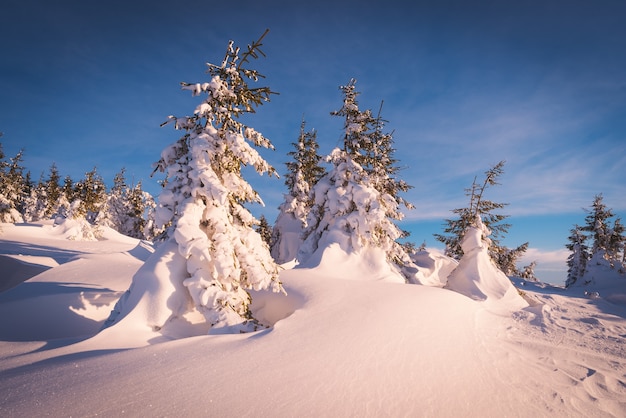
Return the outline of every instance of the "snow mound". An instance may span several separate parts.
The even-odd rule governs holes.
[[[105,323],[105,328],[115,325],[116,331],[120,333],[134,333],[139,339],[140,345],[157,336],[154,332],[159,332],[169,320],[183,314],[191,302],[190,298],[184,298],[187,293],[181,280],[175,280],[186,275],[186,261],[179,253],[176,241],[170,240],[160,245],[133,276],[131,286],[116,304],[110,316]]]
[[[0,282],[0,292],[5,291],[37,275],[53,266],[56,262],[52,259],[48,257],[35,257],[12,255],[0,255],[0,271],[2,271],[2,279]]]
[[[320,240],[318,248],[312,255],[295,267],[295,269],[315,269],[317,273],[330,278],[335,278],[371,281],[380,281],[400,283],[405,283],[405,278],[387,262],[385,252],[379,248],[366,246],[354,251],[350,243],[351,237],[347,233],[334,229],[325,232]],[[349,271],[351,275],[346,275],[345,271]]]
[[[83,218],[70,219],[70,218],[57,217],[54,223],[54,227],[52,230],[52,235],[56,235],[69,240],[84,241],[96,241],[100,236],[101,232],[91,224],[87,220]]]
[[[482,238],[489,235],[488,229],[483,225],[481,220],[477,216],[477,225],[469,228],[462,240],[461,244],[464,254],[458,265],[449,276],[445,287],[462,294],[474,300],[491,303],[495,302],[502,303],[514,310],[521,309],[528,306],[527,302],[523,299],[508,277],[492,262],[488,252],[489,243]]]
[[[441,253],[437,250],[429,249],[417,253],[411,256],[412,261],[417,265],[418,269],[415,277],[420,284],[430,286],[442,287],[446,285],[448,277],[458,265],[458,261]]]
[[[154,247],[150,242],[141,240],[132,250],[128,251],[128,254],[137,259],[142,261],[146,261],[155,251]]]
[[[302,242],[302,235],[303,229],[302,222],[296,218],[292,213],[281,213],[278,217],[273,231],[277,238],[276,245],[271,248],[271,255],[278,264],[284,264],[292,262],[296,259],[298,250]]]
[[[615,304],[626,305],[626,269],[623,265],[611,266],[609,262],[602,257],[602,252],[595,255],[588,261],[584,275],[568,287],[568,291],[580,297],[585,297],[591,299],[604,299]]]

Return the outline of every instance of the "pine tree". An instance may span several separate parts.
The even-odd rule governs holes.
[[[128,189],[126,195],[129,207],[129,216],[127,220],[125,234],[132,237],[140,239],[151,239],[146,231],[147,223],[147,218],[150,210],[154,205],[154,200],[150,194],[142,189],[142,183],[138,182],[134,187]]]
[[[351,250],[356,251],[368,246],[381,248],[388,254],[394,255],[398,245],[395,240],[401,237],[402,233],[387,216],[390,206],[398,204],[388,196],[382,196],[374,187],[364,169],[358,164],[343,150],[337,148],[327,157],[333,168],[316,184],[313,191],[315,202],[308,220],[308,226],[305,232],[305,240],[299,252],[299,259],[304,261],[317,250],[321,239],[324,234],[339,231],[348,234]]]
[[[271,240],[272,234],[272,229],[264,215],[261,215],[259,219],[258,223],[255,227],[256,232],[260,235],[264,242],[269,246]]]
[[[603,197],[601,193],[595,196],[590,210],[585,210],[588,214],[585,219],[585,224],[581,229],[589,234],[588,237],[591,242],[590,259],[594,259],[597,264],[607,263],[612,268],[618,267],[621,271],[624,269],[623,263],[624,257],[624,244],[626,240],[624,236],[624,227],[621,222],[621,218],[617,218],[611,227],[611,219],[615,216],[612,210],[603,203]]]
[[[608,257],[611,262],[612,267],[619,265],[620,272],[624,273],[626,269],[626,264],[624,260],[626,256],[625,248],[626,244],[625,227],[622,223],[620,218],[616,218],[614,222],[613,226],[609,235],[609,247],[607,253]]]
[[[113,185],[109,192],[105,203],[100,210],[96,223],[99,225],[107,226],[114,229],[124,235],[140,239],[144,239],[144,228],[146,224],[145,214],[147,197],[141,188],[141,183],[131,188],[126,182],[125,175],[125,168],[123,168],[114,176]]]
[[[295,149],[287,154],[293,159],[286,163],[287,171],[285,181],[289,193],[285,195],[285,200],[279,207],[279,213],[272,231],[270,246],[273,258],[279,263],[284,263],[294,259],[301,242],[301,235],[307,224],[307,216],[313,204],[311,191],[314,186],[325,173],[325,169],[320,164],[322,158],[318,153],[317,134],[315,130],[305,131],[305,121],[302,120],[298,141],[292,144]]]
[[[496,246],[490,246],[490,255],[492,259],[502,272],[503,272],[508,276],[521,276],[522,272],[517,267],[517,263],[527,250],[528,248],[528,241],[514,249],[510,249],[506,247]]]
[[[78,212],[74,215],[83,216],[89,223],[94,224],[100,212],[103,208],[106,202],[107,196],[106,186],[103,179],[97,172],[96,166],[91,171],[87,172],[84,179],[75,184],[74,188],[76,196],[72,203],[77,200],[81,200],[78,208]]]
[[[221,65],[208,64],[209,82],[192,84],[182,82],[182,88],[192,92],[193,96],[206,95],[191,117],[169,117],[168,123],[185,132],[179,140],[164,150],[155,168],[166,175],[165,186],[158,198],[157,219],[160,225],[169,225],[164,235],[177,243],[179,253],[186,261],[188,276],[180,278],[194,302],[196,309],[203,313],[207,322],[214,328],[239,328],[246,331],[257,324],[250,311],[251,296],[246,289],[269,289],[282,292],[282,286],[278,279],[278,267],[271,258],[268,247],[253,228],[257,221],[243,205],[247,203],[262,203],[261,198],[243,178],[241,171],[243,166],[251,166],[259,173],[273,175],[275,171],[248,142],[258,147],[273,148],[269,140],[260,133],[238,120],[244,115],[255,112],[255,108],[270,100],[271,90],[267,87],[249,87],[248,81],[256,82],[263,76],[255,70],[247,68],[251,59],[264,55],[260,48],[266,32],[243,52],[231,41]]]
[[[8,161],[5,161],[5,156],[0,143],[0,222],[14,223],[19,222],[23,222],[23,218],[21,212],[24,200],[25,184],[25,180],[23,174],[23,168],[20,163],[22,159],[23,151],[19,151],[17,155]]]
[[[568,273],[565,285],[567,288],[577,282],[585,273],[587,263],[590,257],[589,250],[586,244],[587,237],[579,225],[575,225],[573,229],[571,230],[566,247],[571,252],[567,259]]]
[[[348,85],[340,87],[344,95],[343,107],[339,110],[330,113],[334,116],[344,117],[344,138],[343,149],[335,149],[328,158],[333,168],[316,185],[313,192],[315,202],[309,214],[304,242],[298,256],[303,262],[316,251],[324,234],[330,234],[334,230],[343,232],[350,236],[351,249],[355,251],[368,246],[381,248],[385,252],[387,261],[397,269],[408,281],[411,274],[410,270],[414,265],[404,247],[396,241],[406,235],[392,222],[402,218],[397,198],[397,189],[390,187],[394,182],[389,180],[393,172],[392,156],[385,154],[392,152],[390,137],[381,136],[382,120],[374,118],[370,110],[361,111],[358,106],[355,85],[356,81],[352,79]]]
[[[377,124],[376,120],[373,116],[371,110],[360,110],[357,99],[360,93],[356,91],[356,80],[352,78],[346,86],[340,86],[340,89],[344,95],[344,99],[342,108],[336,111],[331,112],[331,116],[338,116],[344,118],[344,127],[343,150],[361,167],[367,172],[371,174],[374,169],[376,154],[376,146],[373,133]]]
[[[38,182],[33,188],[32,186],[28,196],[25,200],[24,207],[24,218],[26,222],[33,222],[43,220],[46,218],[47,200],[46,188],[42,173]]]
[[[477,214],[481,219],[483,224],[491,232],[489,252],[491,258],[505,274],[518,274],[519,272],[515,266],[516,261],[525,253],[529,243],[523,244],[512,250],[504,246],[500,245],[500,241],[508,231],[511,225],[501,222],[509,216],[493,213],[497,210],[504,208],[507,204],[494,202],[484,198],[485,191],[491,186],[499,185],[498,179],[504,172],[503,167],[506,161],[501,161],[485,172],[485,177],[482,183],[478,183],[475,178],[470,188],[466,189],[466,194],[469,198],[469,206],[452,210],[459,218],[445,220],[446,226],[443,234],[434,234],[435,238],[446,246],[445,254],[458,260],[464,255],[461,246],[461,241],[467,229],[474,224]]]
[[[72,179],[68,174],[64,179],[63,184],[61,188],[61,195],[64,196],[67,201],[71,202],[77,199],[78,197],[74,181]]]
[[[609,219],[614,216],[613,212],[603,202],[603,197],[601,193],[595,196],[590,210],[586,210],[588,214],[585,219],[585,225],[582,230],[589,233],[589,236],[592,242],[591,251],[592,256],[602,252],[601,257],[606,259],[608,250],[610,246],[610,224]]]
[[[156,212],[157,204],[153,196],[149,192],[142,191],[142,197],[141,199],[144,205],[143,210],[145,221],[141,232],[145,240],[156,241],[160,238],[165,236],[163,227],[157,227],[156,216]]]
[[[65,213],[59,213],[59,203],[61,196],[61,189],[59,184],[60,178],[59,172],[55,163],[52,164],[49,170],[49,176],[45,184],[47,203],[45,215],[48,218],[58,215],[65,216]]]
[[[538,281],[534,271],[536,266],[536,262],[534,261],[528,265],[523,267],[523,269],[520,275],[521,278],[530,281]]]
[[[375,187],[382,193],[391,196],[399,204],[394,212],[387,215],[391,218],[398,221],[404,219],[404,214],[400,209],[400,205],[410,210],[414,209],[414,205],[407,201],[401,194],[409,191],[412,187],[405,181],[397,176],[401,168],[397,165],[398,161],[394,156],[396,151],[393,145],[393,133],[384,133],[383,130],[386,122],[381,116],[383,104],[382,101],[373,127],[374,129],[371,135],[374,145],[371,161],[372,165],[371,175],[374,179]],[[407,255],[414,254],[414,244],[408,241],[401,245]],[[407,231],[402,229],[402,238],[406,238],[411,234]]]

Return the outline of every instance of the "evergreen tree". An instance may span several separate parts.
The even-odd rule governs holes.
[[[313,130],[306,132],[304,119],[301,124],[300,132],[297,143],[292,143],[295,149],[287,154],[294,159],[286,163],[287,169],[285,181],[289,193],[285,195],[285,200],[279,207],[279,214],[272,231],[271,244],[271,254],[278,263],[284,263],[295,258],[297,250],[301,243],[301,235],[307,224],[306,220],[313,203],[311,193],[313,187],[325,173],[325,169],[320,164],[322,158],[318,153],[317,133]]]
[[[114,229],[122,234],[132,237],[142,239],[144,238],[144,228],[146,223],[145,216],[146,205],[144,193],[141,189],[141,183],[131,188],[126,182],[125,175],[125,168],[122,168],[114,177],[113,185],[108,193],[106,201],[100,211],[97,221],[99,225],[107,226]]]
[[[127,192],[127,199],[129,206],[129,216],[126,225],[125,234],[132,237],[140,239],[152,239],[147,235],[149,231],[146,231],[147,223],[147,219],[150,208],[154,207],[154,201],[151,195],[142,189],[142,183],[138,182],[135,186],[128,189]]]
[[[31,176],[31,172],[27,171],[24,180],[23,199],[24,199],[21,211],[23,214],[25,210],[26,200],[31,194],[35,186],[35,184],[32,179]]]
[[[264,215],[261,215],[259,219],[258,224],[254,228],[261,237],[265,243],[269,246],[272,236],[272,229]]]
[[[603,197],[601,193],[595,196],[590,210],[586,210],[588,214],[585,219],[585,224],[582,230],[589,233],[589,236],[592,242],[591,251],[592,256],[598,253],[602,253],[600,257],[607,259],[610,245],[610,238],[611,234],[610,227],[610,220],[614,215],[611,209],[608,208],[603,202]]]
[[[96,166],[91,171],[87,172],[84,179],[75,184],[74,189],[76,195],[72,203],[79,199],[80,203],[74,216],[83,216],[89,223],[94,224],[100,212],[104,206],[107,198],[106,186],[102,178],[97,172]]]
[[[498,179],[504,172],[503,167],[506,161],[501,161],[485,172],[485,177],[482,183],[478,183],[475,178],[470,188],[466,189],[466,194],[469,198],[469,206],[452,210],[459,218],[445,220],[446,226],[443,234],[434,234],[435,238],[446,246],[445,254],[458,260],[464,255],[461,246],[461,241],[467,229],[474,224],[477,214],[481,219],[483,224],[491,232],[489,252],[491,258],[505,274],[518,274],[519,272],[515,266],[516,261],[525,253],[529,243],[523,244],[512,250],[500,244],[500,241],[508,231],[510,224],[501,222],[509,216],[494,213],[494,211],[504,208],[506,204],[485,199],[484,193],[489,186],[499,185]]]
[[[529,264],[530,265],[524,266],[520,276],[523,279],[530,281],[538,281],[537,276],[536,278],[534,270],[536,266],[536,262],[534,261]]]
[[[339,87],[344,95],[343,107],[337,111],[331,112],[332,116],[344,117],[344,137],[343,150],[334,150],[329,159],[333,166],[332,171],[326,175],[324,184],[315,190],[315,204],[309,218],[312,222],[305,231],[306,245],[300,253],[302,257],[309,256],[317,249],[322,233],[333,226],[342,229],[352,235],[353,248],[357,249],[366,246],[378,247],[384,249],[388,261],[398,269],[407,280],[414,271],[414,265],[404,247],[396,241],[407,235],[394,224],[394,220],[402,219],[403,215],[399,208],[398,190],[405,187],[405,183],[394,180],[392,177],[397,171],[394,166],[393,152],[391,135],[382,134],[383,118],[374,118],[370,110],[360,111],[357,100],[359,94],[355,89],[356,80],[352,79],[348,85]],[[342,221],[329,220],[327,216],[346,218]],[[363,225],[357,226],[360,221]]]
[[[621,218],[617,218],[611,227],[611,219],[615,216],[612,210],[603,203],[603,197],[601,193],[595,196],[590,209],[585,211],[588,213],[585,219],[585,224],[581,229],[588,233],[588,238],[591,242],[590,259],[594,259],[597,264],[607,263],[612,268],[618,267],[621,271],[624,269],[623,263],[624,257],[624,244],[626,240],[624,236],[624,227],[621,222]]]
[[[48,218],[58,215],[65,216],[65,213],[59,213],[65,211],[59,211],[59,204],[62,192],[59,184],[60,178],[59,172],[55,163],[52,164],[49,170],[49,176],[45,184],[46,195],[47,203],[45,215]]]
[[[76,190],[75,184],[74,182],[68,174],[64,179],[62,188],[61,189],[61,195],[64,195],[66,200],[70,202],[71,202],[77,199],[78,197]]]
[[[522,272],[517,267],[517,263],[527,250],[528,248],[528,241],[514,249],[510,249],[506,247],[496,246],[497,247],[490,246],[490,255],[492,259],[502,272],[503,272],[508,276],[521,276]]]
[[[381,117],[383,102],[381,102],[378,114],[375,118],[371,110],[360,110],[357,99],[360,93],[356,91],[356,79],[351,79],[348,85],[340,87],[344,95],[344,102],[341,109],[330,113],[334,116],[344,117],[344,131],[343,148],[368,174],[377,190],[392,197],[407,208],[411,210],[414,206],[400,196],[400,192],[406,192],[412,188],[409,184],[397,177],[401,167],[397,167],[398,160],[394,157],[395,151],[393,144],[393,134],[384,132],[386,121]],[[402,214],[398,213],[391,214],[394,219],[402,219]]]
[[[567,259],[568,273],[565,285],[567,288],[577,282],[585,273],[587,263],[590,257],[589,250],[586,244],[587,238],[582,229],[579,225],[575,225],[573,229],[571,230],[566,247],[571,252]]]
[[[24,197],[25,185],[25,180],[23,176],[23,168],[20,163],[21,163],[23,152],[19,151],[17,155],[8,161],[5,161],[5,156],[0,143],[0,222],[14,223],[24,221],[21,212],[25,196]]]
[[[609,245],[607,255],[612,264],[613,267],[621,263],[620,270],[621,272],[625,272],[626,264],[624,262],[626,255],[625,249],[626,243],[625,228],[621,221],[621,218],[616,218],[614,222],[613,226],[609,235]]]
[[[46,188],[42,173],[38,182],[33,188],[32,186],[28,196],[25,200],[24,209],[24,218],[26,222],[32,222],[46,219],[47,199]]]
[[[25,179],[23,175],[23,168],[21,165],[23,151],[19,151],[16,156],[3,163],[3,167],[0,173],[0,194],[3,200],[0,206],[0,213],[2,213],[3,222],[18,222],[22,221],[21,214],[25,197],[24,195],[26,187]]]
[[[402,197],[401,193],[406,193],[413,187],[397,176],[401,168],[397,165],[398,161],[394,156],[396,151],[393,146],[393,134],[383,132],[386,121],[381,117],[383,102],[381,102],[378,114],[374,123],[374,129],[371,135],[374,146],[371,161],[372,166],[371,175],[374,180],[376,189],[383,194],[386,194],[394,198],[399,204],[395,211],[387,216],[398,221],[404,219],[404,214],[400,209],[400,205],[410,210],[415,206]],[[409,255],[414,253],[415,248],[413,243],[407,241],[402,244],[405,253]],[[402,230],[402,238],[407,238],[410,234],[408,231]]]
[[[199,311],[214,329],[235,327],[243,330],[252,329],[257,323],[250,311],[251,296],[246,289],[262,289],[283,290],[278,278],[278,267],[271,258],[268,247],[253,228],[257,221],[243,205],[251,202],[262,203],[258,193],[242,178],[242,166],[251,166],[259,173],[275,174],[274,170],[248,142],[258,147],[273,148],[269,140],[260,133],[238,120],[244,115],[255,112],[255,107],[269,101],[272,91],[267,87],[249,87],[248,81],[256,82],[263,76],[255,70],[247,68],[251,60],[263,54],[260,48],[266,32],[243,52],[231,41],[221,65],[207,64],[211,82],[192,84],[183,82],[181,87],[196,96],[206,96],[191,117],[170,117],[168,123],[185,132],[179,140],[164,150],[155,168],[166,175],[164,188],[158,198],[157,219],[160,225],[169,225],[164,235],[177,243],[179,253],[186,261],[188,275],[180,278]]]
[[[308,220],[308,226],[305,232],[305,241],[298,257],[303,260],[315,252],[324,233],[335,230],[349,234],[352,249],[356,251],[367,246],[379,247],[390,252],[393,248],[393,242],[402,235],[400,230],[392,223],[386,215],[389,209],[386,205],[398,204],[387,196],[382,196],[374,187],[364,169],[359,165],[343,150],[335,149],[328,158],[333,167],[316,185],[313,190],[315,202]]]
[[[394,156],[396,151],[393,146],[393,133],[384,133],[383,131],[386,121],[382,119],[381,115],[383,103],[381,101],[379,112],[374,122],[374,129],[371,135],[373,139],[373,152],[371,157],[372,175],[378,190],[391,196],[402,205],[408,209],[413,209],[414,207],[411,203],[405,200],[400,194],[407,192],[413,187],[397,176],[401,168],[397,165],[398,161]],[[403,219],[399,212],[393,215],[394,219]]]
[[[338,116],[344,118],[344,128],[343,149],[353,160],[356,163],[368,173],[373,174],[376,155],[376,147],[374,134],[377,121],[373,116],[371,110],[360,110],[357,99],[360,93],[356,91],[356,80],[352,78],[347,85],[339,87],[344,96],[343,105],[341,109],[331,112],[331,116]]]
[[[391,183],[386,180],[390,173],[385,170],[375,171],[377,166],[375,160],[382,157],[377,153],[380,149],[375,141],[381,139],[376,134],[377,121],[369,110],[361,111],[356,100],[359,93],[355,91],[355,79],[346,86],[340,87],[344,95],[343,107],[330,115],[344,117],[344,138],[343,149],[335,149],[328,158],[333,168],[315,186],[313,191],[314,203],[308,217],[304,242],[299,252],[298,259],[304,261],[318,249],[323,236],[339,232],[349,236],[351,250],[356,251],[368,247],[378,247],[384,251],[388,262],[392,265],[408,280],[414,265],[404,247],[396,241],[405,235],[392,221],[402,218],[398,201],[393,195],[389,194],[384,186]]]
[[[143,238],[150,241],[155,241],[165,236],[163,227],[157,227],[156,216],[156,212],[157,204],[154,198],[148,192],[142,191],[142,197],[141,199],[144,205],[143,211],[145,220],[142,230]]]

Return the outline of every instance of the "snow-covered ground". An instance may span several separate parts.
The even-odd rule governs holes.
[[[460,262],[448,289],[440,286],[454,267],[439,254],[420,254],[421,281],[430,285],[409,285],[381,278],[377,260],[370,260],[375,274],[334,250],[320,259],[318,264],[281,271],[280,277],[288,296],[267,292],[253,292],[253,313],[270,328],[252,333],[232,335],[207,335],[201,318],[190,318],[161,333],[129,319],[99,332],[118,298],[128,289],[135,273],[155,250],[148,244],[107,230],[99,241],[69,240],[70,231],[47,224],[3,224],[0,239],[0,417],[67,416],[171,416],[338,417],[423,416],[446,417],[471,416],[626,416],[626,278],[615,277],[590,284],[568,289],[514,280],[525,296],[519,299],[503,288],[504,303],[490,303],[498,287],[483,279],[475,287],[462,285],[462,278],[485,274],[494,279],[481,260]]]

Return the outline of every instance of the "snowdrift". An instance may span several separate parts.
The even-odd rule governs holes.
[[[0,295],[0,403],[1,416],[172,416],[388,416],[608,416],[620,417],[626,415],[626,305],[609,297],[624,291],[624,281],[616,280],[597,296],[584,295],[585,288],[567,289],[515,279],[515,286],[524,292],[528,306],[514,310],[505,299],[497,303],[481,301],[442,287],[391,283],[380,279],[379,270],[365,278],[366,266],[325,264],[285,270],[280,275],[288,295],[253,291],[253,313],[271,327],[254,333],[227,335],[198,335],[192,318],[176,324],[167,333],[134,329],[133,310],[117,324],[100,332],[106,318],[96,315],[96,305],[113,310],[113,296],[121,297],[139,270],[150,268],[141,258],[149,254],[149,244],[123,238],[78,242],[51,234],[47,225],[4,225],[0,241],[0,261],[22,257],[47,257],[50,266]],[[441,273],[452,267],[438,256],[419,255],[423,265]],[[495,287],[475,286],[491,299]],[[351,262],[345,253],[335,252],[338,261]],[[160,293],[146,286],[146,293],[157,297]],[[491,283],[482,274],[478,285]],[[503,304],[512,309],[505,311],[497,308]],[[81,323],[73,329],[71,319]]]
[[[446,288],[455,291],[475,300],[491,304],[497,303],[500,307],[515,310],[521,309],[529,305],[522,298],[507,276],[495,266],[488,253],[489,243],[482,238],[488,235],[488,231],[477,216],[477,226],[468,228],[461,242],[461,246],[464,253],[458,265],[448,277]]]
[[[355,250],[350,243],[351,237],[341,231],[336,229],[325,232],[322,236],[317,250],[305,260],[296,265],[296,269],[316,269],[316,275],[320,274],[326,277],[352,279],[361,281],[374,280],[397,283],[406,283],[401,274],[390,266],[383,251],[377,248],[365,247]],[[351,273],[346,275],[346,271]]]

